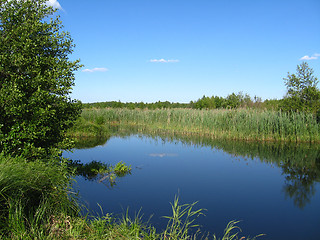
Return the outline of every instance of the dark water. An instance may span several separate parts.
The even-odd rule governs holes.
[[[216,141],[201,138],[185,139],[132,135],[127,137],[113,137],[108,140],[97,141],[90,145],[102,144],[92,148],[75,149],[73,154],[65,152],[64,156],[86,163],[95,160],[115,164],[120,161],[132,166],[132,174],[118,179],[115,186],[111,187],[106,183],[101,183],[87,180],[82,177],[76,177],[78,190],[82,199],[93,212],[101,213],[98,203],[105,213],[110,212],[117,214],[124,213],[129,206],[129,212],[133,215],[141,209],[145,222],[152,214],[151,223],[159,229],[166,227],[166,219],[161,217],[171,215],[171,203],[175,195],[179,193],[181,203],[191,203],[198,201],[196,208],[206,208],[205,216],[198,218],[197,223],[201,225],[202,232],[208,232],[221,236],[227,223],[232,220],[241,220],[239,225],[243,231],[244,236],[253,236],[263,233],[267,235],[259,239],[320,239],[320,153],[319,146],[311,145],[299,146],[238,142]]]

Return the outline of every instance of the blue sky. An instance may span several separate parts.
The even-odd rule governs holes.
[[[80,59],[84,67],[76,73],[76,79],[72,97],[85,102],[111,101],[134,102],[153,102],[157,101],[186,102],[200,98],[204,95],[209,96],[215,95],[224,97],[233,92],[248,93],[251,97],[258,96],[264,99],[282,98],[286,91],[283,78],[287,76],[287,72],[294,73],[297,65],[306,60],[319,79],[320,72],[320,0],[312,0],[176,0],[79,0],[75,1],[65,0],[51,0],[50,2],[60,8],[59,13],[66,31],[70,32],[76,46],[71,59]]]

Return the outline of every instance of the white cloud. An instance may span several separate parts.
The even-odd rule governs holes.
[[[96,72],[105,72],[109,70],[106,68],[94,68],[92,69],[85,69],[81,71],[83,72],[87,72],[91,73]]]
[[[153,59],[149,60],[149,62],[158,63],[174,63],[179,62],[179,60],[169,59],[170,60],[162,59]]]
[[[62,9],[61,5],[60,4],[57,0],[47,0],[47,5],[52,6],[54,8]]]
[[[318,53],[316,53],[311,56],[306,55],[299,59],[302,60],[317,60],[318,58],[319,56],[320,58],[320,54]]]
[[[311,56],[305,55],[307,56],[303,56],[303,57],[299,59],[302,60],[314,60],[318,58],[315,56]]]

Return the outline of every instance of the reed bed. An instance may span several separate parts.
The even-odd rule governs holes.
[[[320,131],[319,124],[315,116],[308,113],[290,112],[290,113],[278,111],[245,109],[227,110],[207,110],[185,109],[166,109],[148,110],[111,109],[108,108],[104,109],[83,109],[82,116],[86,121],[102,125],[113,125],[128,126],[133,125],[138,126],[142,129],[157,131],[162,130],[170,132],[176,132],[188,135],[196,134],[205,135],[215,138],[219,138],[252,141],[277,141],[300,142],[320,142]]]

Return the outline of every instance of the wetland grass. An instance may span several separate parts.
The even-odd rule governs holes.
[[[131,109],[84,109],[82,113],[82,117],[86,122],[93,123],[99,123],[103,126],[107,125],[130,126],[137,126],[142,130],[154,131],[173,132],[189,135],[196,134],[213,138],[253,141],[304,142],[320,142],[320,127],[315,116],[311,114],[295,112],[288,113],[279,111],[243,109],[229,110],[207,110],[185,109],[170,109],[142,110],[138,109],[132,110]]]
[[[85,119],[80,117],[75,123],[74,126],[67,131],[67,136],[76,140],[79,139],[88,139],[93,138],[97,139],[97,137],[100,138],[104,138],[110,135],[107,127],[104,125],[104,121],[88,121]]]
[[[36,161],[28,162],[23,158],[6,156],[0,152],[0,204],[1,208],[0,213],[0,237],[11,239],[45,239],[41,237],[46,232],[35,230],[47,222],[50,216],[60,215],[62,213],[69,216],[74,216],[78,215],[78,206],[73,195],[70,191],[70,178],[66,171],[65,165],[54,162],[49,159],[45,161]]]

